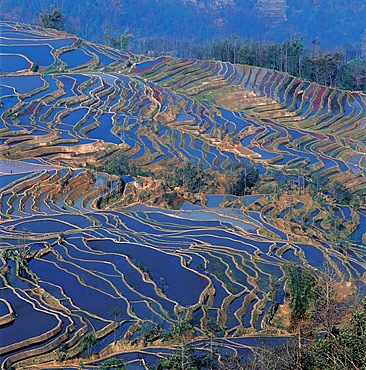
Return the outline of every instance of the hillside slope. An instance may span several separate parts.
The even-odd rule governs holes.
[[[330,283],[324,275],[325,268],[333,272],[331,283],[340,304],[355,292],[363,292],[366,280],[365,253],[365,215],[360,204],[341,204],[339,194],[363,203],[366,188],[365,95],[324,87],[275,71],[214,61],[189,60],[169,57],[151,58],[127,53],[86,41],[69,34],[16,22],[0,22],[1,41],[0,190],[0,327],[0,361],[2,369],[21,368],[76,368],[83,366],[99,367],[114,355],[134,367],[143,368],[185,350],[182,343],[218,364],[227,353],[236,361],[249,356],[262,343],[271,345],[281,343],[292,334],[288,285],[290,265],[320,287]],[[224,193],[209,194],[200,188],[193,192],[187,184],[191,172],[198,171],[199,179],[234,182],[233,173],[237,167],[249,172],[256,167],[264,185],[252,195],[247,182],[241,196]],[[182,185],[173,186],[168,175],[181,168]],[[319,190],[328,179],[332,186],[323,195]],[[176,330],[186,324],[183,338]],[[273,186],[274,191],[264,191],[267,185]]]

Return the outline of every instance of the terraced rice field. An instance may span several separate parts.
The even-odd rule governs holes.
[[[262,174],[280,173],[317,174],[319,183],[329,178],[344,185],[355,195],[364,193],[366,186],[366,139],[365,96],[360,93],[339,91],[297,79],[279,72],[215,61],[185,60],[168,57],[148,59],[84,41],[63,33],[10,22],[0,22],[1,37],[0,206],[0,272],[0,361],[4,370],[13,366],[29,368],[34,364],[65,360],[80,356],[96,366],[101,362],[98,356],[110,356],[117,340],[125,345],[116,352],[138,369],[171,352],[170,348],[149,345],[137,349],[125,344],[141,336],[143,325],[158,325],[165,330],[180,320],[180,313],[193,320],[197,334],[193,347],[208,352],[207,320],[212,317],[223,330],[214,343],[225,351],[246,356],[257,342],[254,336],[270,334],[274,308],[284,303],[284,265],[290,261],[307,264],[316,272],[328,261],[340,281],[361,284],[365,282],[365,215],[340,205],[332,210],[343,225],[354,225],[352,248],[341,252],[315,238],[301,244],[285,231],[284,224],[305,225],[316,233],[330,233],[324,209],[314,208],[301,199],[295,204],[282,204],[278,210],[267,206],[271,200],[269,195],[238,197],[208,194],[199,206],[185,202],[179,210],[169,211],[140,204],[125,208],[110,205],[98,210],[98,200],[138,187],[133,178],[123,179],[86,169],[86,163],[98,164],[118,150],[146,169],[162,168],[172,160],[191,161],[207,170],[226,172],[231,162],[245,162],[260,166]],[[93,332],[98,341],[85,352],[83,342]],[[279,336],[265,341],[282,341]]]

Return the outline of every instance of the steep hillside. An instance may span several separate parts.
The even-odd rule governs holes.
[[[329,88],[276,71],[221,62],[135,55],[95,44],[66,33],[15,22],[0,22],[1,41],[0,190],[0,368],[106,368],[126,363],[133,368],[148,368],[165,358],[188,362],[193,351],[212,364],[238,368],[261,344],[278,345],[297,333],[314,301],[306,295],[302,311],[294,313],[292,279],[299,277],[296,286],[320,296],[325,288],[332,292],[332,304],[341,308],[354,293],[363,294],[366,281],[365,249],[366,131],[366,95]],[[339,326],[346,317],[340,317],[333,323]],[[317,329],[327,330],[323,322]]]

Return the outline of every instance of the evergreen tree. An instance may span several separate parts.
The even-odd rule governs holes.
[[[65,18],[64,14],[63,13],[62,14],[60,9],[56,9],[52,8],[51,9],[49,13],[44,13],[40,14],[40,19],[44,28],[50,28],[58,30],[64,30]]]

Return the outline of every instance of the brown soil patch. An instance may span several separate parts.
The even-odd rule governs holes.
[[[356,292],[356,286],[350,282],[333,282],[332,285],[333,288],[336,296],[336,299],[340,302],[346,300]]]
[[[250,156],[254,158],[260,158],[260,155],[245,147],[240,144],[236,144],[235,147],[236,150],[242,155],[246,156]]]
[[[277,311],[272,321],[272,325],[283,333],[287,333],[287,330],[290,326],[290,315],[291,311],[288,302],[283,303],[285,304],[279,306]]]
[[[273,102],[272,100],[262,96],[256,95],[254,92],[245,90],[245,88],[238,86],[225,86],[227,87],[220,88],[214,91],[208,91],[203,95],[210,100],[214,99],[217,104],[231,110],[237,111],[239,110],[256,107],[258,106],[272,104]]]

